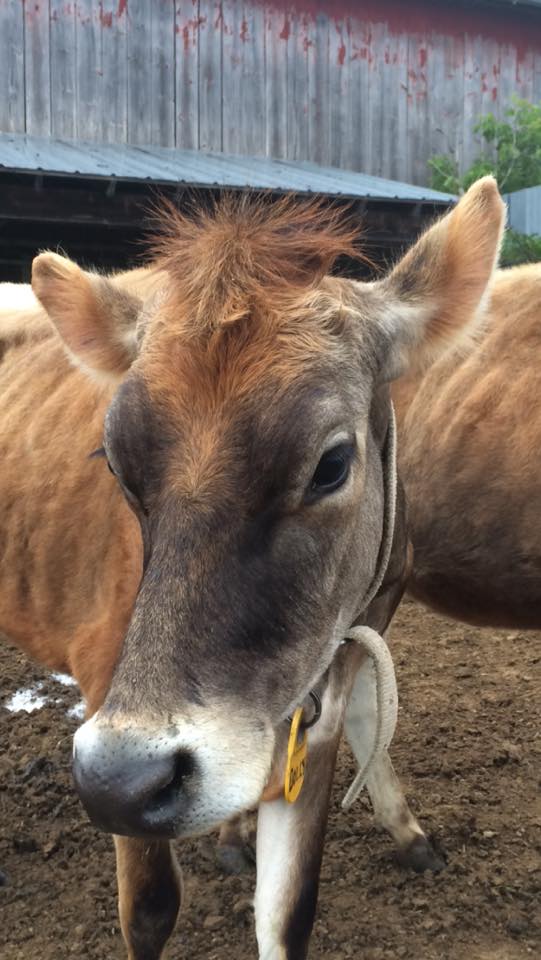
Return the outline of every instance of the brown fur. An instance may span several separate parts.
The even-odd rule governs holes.
[[[329,272],[338,256],[343,255],[362,260],[357,244],[359,225],[345,219],[343,210],[318,199],[302,203],[286,196],[270,206],[267,197],[257,201],[247,195],[230,195],[211,205],[210,210],[196,209],[181,214],[171,203],[159,212],[161,232],[153,244],[156,263],[172,275],[171,312],[177,319],[183,339],[251,316],[279,319]]]
[[[487,312],[470,347],[449,353],[423,376],[397,383],[393,391],[399,423],[400,472],[406,487],[409,506],[410,531],[416,552],[411,590],[420,599],[444,613],[475,624],[539,628],[541,624],[540,474],[541,460],[541,265],[535,264],[497,272],[494,278]]]
[[[1,557],[0,625],[20,646],[49,667],[69,670],[79,682],[90,714],[99,711],[93,728],[121,737],[127,721],[134,736],[147,716],[160,731],[164,716],[180,709],[200,710],[213,724],[219,714],[204,706],[220,683],[224,700],[241,692],[241,710],[220,710],[243,744],[266,731],[307,682],[307,670],[324,675],[333,641],[330,625],[339,608],[351,622],[362,606],[363,579],[370,582],[382,528],[381,452],[389,414],[386,381],[409,366],[426,364],[447,339],[459,337],[472,318],[491,272],[501,218],[501,204],[493,181],[484,180],[467,195],[454,213],[424,237],[418,249],[383,282],[364,285],[322,276],[340,252],[353,254],[351,228],[341,229],[333,213],[326,223],[318,206],[228,204],[196,219],[195,226],[171,213],[158,260],[148,269],[107,279],[88,273],[50,253],[38,257],[32,283],[51,320],[50,333],[39,309],[23,336],[16,321],[2,323],[7,347],[1,369],[3,397],[0,448]],[[148,847],[125,840],[119,846],[122,926],[134,959],[142,942],[145,960],[156,960],[178,905],[178,883],[168,846],[151,839]],[[349,493],[309,507],[305,495],[332,422],[324,419],[337,401],[349,427],[362,438]],[[264,577],[252,580],[259,603],[247,611],[255,623],[249,653],[232,647],[253,564],[272,546]],[[376,602],[373,623],[384,629],[400,593],[406,564],[405,533],[401,526],[390,568],[389,598]],[[274,656],[258,659],[259,630],[271,631],[274,608],[265,616],[274,577],[276,601],[296,638],[278,642]],[[283,566],[292,562],[291,543],[300,544],[299,529],[306,531],[301,545],[319,544],[282,590]],[[150,944],[143,900],[166,876],[168,892],[163,902],[156,898],[156,936]],[[284,929],[289,957],[304,955],[310,924],[301,930]],[[142,531],[152,525],[154,564],[137,595],[143,567]],[[106,443],[118,481],[90,453],[102,444],[106,410]],[[455,325],[447,303],[446,269],[450,289],[460,305]],[[305,589],[297,610],[292,583],[296,576]],[[322,391],[328,403],[314,415],[313,396]],[[138,475],[140,489],[134,496],[126,470]],[[268,535],[277,506],[284,523]],[[310,877],[310,910],[314,904],[318,878]],[[278,455],[284,445],[289,454],[284,467]],[[316,867],[321,853],[317,843],[311,853]],[[462,301],[459,273],[468,279]],[[226,748],[209,736],[208,749]],[[141,649],[145,658],[153,668],[141,671]]]
[[[2,370],[3,400],[9,413],[0,436],[0,492],[3,514],[3,547],[0,557],[0,621],[5,632],[29,651],[30,655],[51,668],[70,671],[79,682],[91,710],[96,708],[107,686],[131,610],[141,568],[140,531],[115,482],[99,460],[89,459],[89,454],[102,443],[103,410],[111,391],[82,376],[69,362],[52,332],[46,340],[12,349],[4,358]],[[28,472],[27,461],[29,450],[34,470]],[[104,570],[115,571],[115,575],[103,575]],[[14,435],[24,442],[13,444]],[[31,369],[31,390],[27,388]],[[24,352],[25,364],[19,361]]]

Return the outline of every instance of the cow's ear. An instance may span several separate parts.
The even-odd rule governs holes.
[[[83,270],[67,258],[51,252],[39,254],[34,260],[32,267],[32,289],[42,304],[73,359],[87,370],[115,378],[121,377],[131,364],[136,355],[136,321],[141,309],[141,302],[126,291],[118,289],[106,278]]]
[[[450,346],[471,335],[487,301],[489,284],[498,259],[505,222],[505,206],[499,194],[494,177],[484,177],[471,187],[452,211],[428,229],[385,279],[372,286],[379,299],[379,322],[385,331],[388,350],[384,366],[384,377],[389,380],[424,369]]]

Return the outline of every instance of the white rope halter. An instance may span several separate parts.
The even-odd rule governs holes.
[[[390,651],[383,637],[368,626],[352,627],[346,638],[356,641],[372,659],[376,681],[376,731],[371,752],[367,762],[358,771],[342,802],[343,809],[349,809],[363,790],[373,766],[379,758],[389,747],[393,738],[397,721],[398,705],[398,696],[395,672]]]
[[[342,802],[343,809],[349,809],[361,792],[374,765],[382,753],[388,749],[393,739],[397,720],[398,696],[393,660],[385,639],[369,626],[352,626],[346,635],[345,641],[356,641],[372,659],[376,681],[376,732],[370,756],[365,764],[357,773]],[[384,528],[377,571],[363,603],[365,611],[377,594],[383,582],[390,558],[395,529],[397,477],[396,464],[396,424],[392,402],[386,444],[386,456],[384,466]]]

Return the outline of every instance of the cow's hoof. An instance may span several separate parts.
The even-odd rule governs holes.
[[[446,863],[441,852],[435,847],[425,835],[416,837],[414,841],[406,848],[398,852],[398,859],[401,866],[412,869],[417,873],[422,873],[426,871],[437,873],[445,869]]]
[[[237,875],[254,870],[255,864],[255,853],[253,848],[250,844],[246,843],[241,845],[235,844],[222,844],[217,847],[217,855],[218,863],[222,871],[231,875]]]

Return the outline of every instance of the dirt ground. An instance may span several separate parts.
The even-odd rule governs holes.
[[[397,618],[393,641],[401,704],[398,732],[392,753],[415,810],[447,856],[448,868],[439,876],[407,874],[394,863],[391,840],[376,831],[365,798],[346,816],[339,803],[354,770],[348,752],[342,751],[334,793],[311,956],[328,960],[529,960],[541,958],[541,635],[477,630],[442,620],[406,601]],[[75,957],[109,960],[124,957],[116,913],[114,865],[111,839],[92,830],[74,794],[70,778],[71,738],[77,722],[66,715],[66,707],[77,703],[77,691],[46,678],[21,655],[5,646],[0,653],[0,868],[5,874],[0,890],[0,960],[60,960]],[[178,845],[186,881],[186,905],[169,953],[171,960],[252,960],[256,955],[250,900],[254,877],[224,877],[216,867],[213,838]],[[41,680],[54,702],[31,714],[7,712],[6,697]]]

